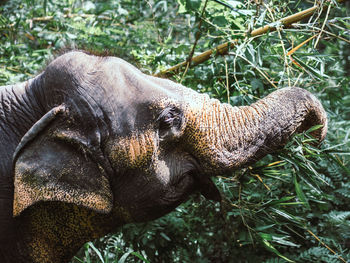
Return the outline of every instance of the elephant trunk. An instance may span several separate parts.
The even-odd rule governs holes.
[[[323,125],[320,129],[314,131],[312,135],[320,141],[324,140],[327,130],[327,120],[326,113],[321,104],[312,94],[307,91],[300,88],[284,88],[274,92],[250,106],[234,107],[228,104],[222,104],[217,100],[203,97],[204,103],[201,109],[197,107],[196,112],[192,112],[189,116],[196,116],[192,118],[188,118],[187,128],[188,145],[202,163],[209,168],[217,173],[223,171],[227,171],[247,165],[284,146],[290,137],[295,133],[302,132],[316,125]]]

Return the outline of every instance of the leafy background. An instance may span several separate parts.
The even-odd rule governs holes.
[[[104,238],[86,244],[71,262],[307,262],[346,262],[350,260],[350,85],[350,2],[316,1],[321,7],[314,15],[292,27],[283,27],[277,20],[315,5],[313,1],[285,1],[265,0],[261,1],[167,0],[132,1],[124,0],[95,1],[73,0],[10,0],[0,5],[0,84],[4,85],[25,80],[34,76],[44,68],[46,64],[65,49],[84,49],[108,53],[125,59],[149,74],[157,73],[187,59],[194,48],[194,56],[227,41],[237,41],[226,56],[214,56],[205,63],[167,76],[189,87],[234,105],[246,105],[278,88],[286,86],[300,86],[314,93],[322,102],[329,116],[329,130],[326,141],[319,147],[311,146],[312,139],[307,133],[297,136],[280,152],[266,157],[255,165],[214,179],[225,200],[220,204],[211,202],[196,194],[172,213],[155,221],[137,225],[133,224],[124,226]],[[249,31],[267,24],[274,24],[278,30],[255,38],[249,37]],[[299,49],[292,49],[305,42]]]

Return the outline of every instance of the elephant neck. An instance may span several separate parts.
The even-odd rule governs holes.
[[[17,84],[0,87],[0,154],[1,158],[0,167],[0,205],[1,209],[0,218],[0,261],[9,254],[8,258],[12,258],[13,255],[9,255],[12,250],[6,247],[13,247],[12,241],[16,232],[12,217],[13,195],[13,178],[12,167],[13,169],[12,158],[15,150],[22,137],[27,131],[41,116],[40,107],[36,106],[37,102],[32,89],[37,83],[36,78],[31,80]]]

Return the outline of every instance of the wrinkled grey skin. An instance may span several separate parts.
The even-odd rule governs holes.
[[[190,194],[199,191],[209,199],[220,201],[220,194],[209,178],[245,166],[282,147],[294,133],[303,131],[317,124],[324,126],[313,134],[321,141],[325,136],[327,128],[326,114],[318,100],[307,91],[297,88],[280,89],[250,106],[233,107],[170,81],[146,75],[123,60],[112,57],[98,57],[79,52],[69,52],[54,60],[40,75],[26,82],[1,88],[0,121],[1,168],[0,181],[0,262],[67,262],[85,242],[104,235],[126,223],[152,220],[169,212],[188,198]]]

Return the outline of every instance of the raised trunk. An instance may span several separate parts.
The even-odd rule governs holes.
[[[216,172],[235,169],[256,161],[266,155],[284,146],[293,133],[304,131],[315,125],[323,125],[323,127],[315,131],[313,135],[320,141],[324,139],[327,129],[327,119],[326,114],[321,104],[312,94],[305,90],[298,88],[285,88],[276,91],[264,98],[249,106],[233,107],[228,104],[222,104],[215,100],[204,98],[204,108],[201,109],[197,108],[196,112],[190,112],[187,127],[188,140],[187,141],[191,151],[195,152],[201,162]]]

